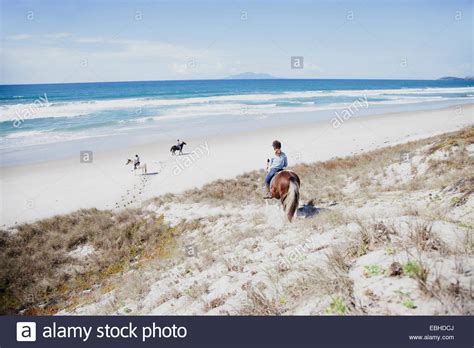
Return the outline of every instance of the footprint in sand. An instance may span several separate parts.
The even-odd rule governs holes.
[[[125,208],[130,205],[141,203],[142,199],[141,198],[146,188],[150,182],[151,178],[149,177],[141,176],[138,183],[135,183],[131,189],[127,189],[125,192],[120,198],[119,202],[115,202],[115,208],[119,209],[121,205],[124,209]]]

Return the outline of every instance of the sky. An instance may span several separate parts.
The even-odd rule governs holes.
[[[306,1],[300,0],[274,1],[201,1],[87,0],[83,1],[19,0],[1,0],[1,69],[0,84],[52,83],[151,80],[217,79],[244,72],[265,73],[284,78],[435,79],[444,76],[473,76],[473,0],[432,0]],[[291,66],[291,57],[303,57],[303,68],[294,70]]]

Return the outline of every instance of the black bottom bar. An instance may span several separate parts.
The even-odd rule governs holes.
[[[6,316],[0,318],[0,348],[21,347],[128,347],[149,346],[184,347],[212,346],[229,347],[260,347],[264,346],[279,347],[433,347],[473,347],[472,327],[473,321],[472,317],[449,316],[441,317],[310,317],[180,317],[176,316],[158,317],[151,316],[133,317],[97,316],[65,317],[32,317]],[[31,340],[35,342],[25,342],[16,340]]]

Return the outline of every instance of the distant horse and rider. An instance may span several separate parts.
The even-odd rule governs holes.
[[[184,145],[187,145],[186,142],[182,141],[181,142],[178,138],[177,143],[177,144],[172,146],[170,150],[171,154],[171,155],[175,155],[177,151],[179,155],[182,155],[183,153],[183,149]]]
[[[141,170],[141,174],[144,175],[148,174],[147,164],[146,163],[142,163],[138,154],[137,153],[133,159],[128,158],[126,162],[126,165],[132,164],[133,166],[133,171],[135,174],[136,170]],[[172,155],[176,155],[177,151],[179,155],[183,155],[183,147],[188,144],[185,143],[187,142],[181,141],[178,138],[177,143],[177,144],[172,146],[170,150],[171,154]],[[151,173],[153,174],[157,174],[157,172],[155,173]]]
[[[126,165],[133,164],[133,169],[134,173],[136,170],[141,170],[142,174],[147,174],[147,167],[146,163],[141,164],[140,157],[139,158],[138,154],[136,154],[134,159],[127,159],[126,164]]]
[[[291,222],[299,205],[299,196],[300,180],[296,173],[285,169],[288,165],[287,157],[285,153],[281,151],[281,141],[275,140],[272,144],[275,155],[271,160],[267,158],[267,174],[265,178],[265,183],[267,190],[267,194],[265,199],[271,199],[275,198],[280,200],[288,220]]]

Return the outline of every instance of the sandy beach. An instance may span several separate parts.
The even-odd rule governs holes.
[[[467,105],[432,111],[419,111],[354,118],[345,121],[335,129],[330,121],[253,131],[231,135],[191,139],[184,139],[187,143],[182,156],[170,156],[170,143],[156,143],[108,152],[94,152],[92,162],[81,164],[79,156],[63,160],[1,168],[2,186],[2,226],[9,226],[76,210],[81,208],[116,209],[139,206],[147,199],[166,193],[176,193],[208,183],[217,179],[230,178],[248,171],[264,167],[266,159],[271,156],[271,142],[275,139],[281,140],[291,166],[298,163],[320,161],[336,157],[350,155],[460,129],[473,123],[473,105]],[[125,166],[126,158],[131,158],[137,153],[147,166],[148,175],[134,174],[130,166]]]

